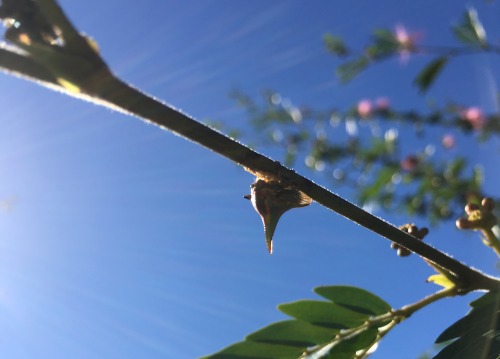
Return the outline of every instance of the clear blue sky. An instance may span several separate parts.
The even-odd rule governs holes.
[[[265,325],[286,318],[275,308],[278,303],[316,297],[310,290],[318,285],[349,284],[368,289],[398,308],[438,289],[424,280],[433,272],[415,256],[405,259],[397,258],[386,241],[316,204],[285,214],[275,234],[275,252],[271,257],[266,250],[260,219],[244,196],[254,178],[240,168],[209,151],[145,123],[1,74],[0,197],[13,203],[11,210],[0,213],[0,357],[9,359],[148,358],[193,358],[217,351]],[[422,31],[425,43],[436,44],[451,42],[450,21],[459,21],[466,6],[475,5],[487,29],[498,44],[500,4],[480,1],[222,1],[76,1],[59,1],[78,28],[95,38],[109,66],[126,81],[202,120],[222,120],[233,127],[244,127],[246,118],[226,94],[236,86],[256,96],[262,88],[273,88],[298,104],[345,108],[364,98],[388,97],[396,107],[422,109],[426,101],[411,86],[411,78],[426,60],[412,58],[405,67],[396,60],[372,69],[348,86],[338,86],[332,73],[337,62],[325,52],[321,38],[325,32],[338,33],[360,48],[373,28],[404,24],[409,30]],[[410,318],[386,338],[373,358],[413,359],[430,348],[440,331],[464,314],[471,297],[444,300]],[[498,110],[492,98],[499,75],[498,58],[463,58],[450,66],[428,96],[443,101],[454,100],[489,111]],[[462,235],[451,223],[433,230],[428,237],[432,244],[477,267],[495,273],[496,258],[472,235]],[[499,179],[497,154],[487,152],[495,147],[482,146],[472,155],[488,163],[486,188],[493,191]],[[401,216],[387,218],[392,221],[409,221]],[[425,144],[413,140],[410,145],[423,148]],[[321,175],[316,178],[320,183],[329,184]]]

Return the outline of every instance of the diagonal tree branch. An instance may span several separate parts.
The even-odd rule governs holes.
[[[254,174],[279,180],[282,184],[294,186],[317,202],[364,227],[418,254],[422,257],[460,278],[462,293],[480,289],[489,290],[500,289],[500,281],[471,268],[406,233],[304,177],[215,130],[196,121],[187,115],[132,87],[114,76],[89,43],[88,39],[78,34],[55,1],[51,0],[39,0],[40,13],[45,14],[47,20],[62,31],[65,42],[63,46],[43,43],[31,47],[25,43],[19,44],[27,54],[15,56],[25,56],[22,66],[13,64],[11,55],[2,50],[0,54],[0,69],[8,73],[34,80],[40,84],[54,88],[75,97],[84,98],[93,102],[140,118],[203,146],[235,162]],[[64,86],[64,76],[68,76],[71,87]]]
[[[106,88],[106,91],[98,91],[97,97],[127,112],[199,144],[258,174],[262,174],[279,179],[283,184],[294,186],[320,204],[366,228],[418,254],[424,258],[448,270],[464,281],[463,290],[468,291],[476,289],[494,289],[500,287],[500,281],[476,271],[425,243],[420,241],[391,224],[353,204],[332,192],[261,154],[230,138],[194,120],[187,115],[162,103],[157,100],[142,93],[119,80],[110,78],[108,83],[99,85],[98,88]]]
[[[42,83],[46,86],[58,86],[57,82],[53,75],[45,68],[27,56],[12,50],[7,44],[3,43],[0,46],[0,63],[3,71],[9,74],[29,80]]]

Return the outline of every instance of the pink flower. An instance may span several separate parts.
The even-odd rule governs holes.
[[[378,111],[385,111],[389,110],[390,104],[390,102],[388,98],[384,97],[379,97],[381,98],[377,98],[375,102],[375,106]]]
[[[442,146],[447,149],[453,148],[455,145],[455,138],[454,136],[450,134],[447,134],[442,137],[441,142]]]
[[[411,171],[415,169],[418,165],[420,161],[419,160],[415,155],[410,155],[401,161],[400,165],[403,170],[407,171]]]
[[[466,121],[475,129],[480,129],[483,127],[485,120],[484,116],[481,110],[477,107],[470,107],[461,111],[461,115],[462,119]]]
[[[373,110],[373,106],[370,100],[366,100],[366,99],[358,102],[356,110],[357,110],[358,115],[362,118],[366,118],[370,116],[371,116]]]
[[[415,49],[415,45],[421,36],[419,33],[409,33],[406,28],[402,25],[399,24],[395,26],[394,35],[395,40],[398,46],[399,52],[403,61],[407,61],[411,52]]]
[[[401,47],[407,48],[411,48],[412,46],[412,41],[413,41],[411,36],[403,25],[398,24],[395,27],[394,35],[397,42]]]

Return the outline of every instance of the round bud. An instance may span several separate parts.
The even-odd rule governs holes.
[[[493,199],[488,197],[484,197],[481,203],[484,209],[488,211],[492,211],[494,207],[495,204]]]
[[[469,216],[473,211],[478,210],[479,210],[479,206],[473,203],[468,203],[465,207],[465,211]]]
[[[401,257],[405,257],[410,255],[411,253],[412,252],[405,248],[399,248],[397,251],[397,255]]]
[[[470,221],[466,218],[459,218],[456,222],[456,224],[457,228],[462,229],[467,229],[471,228],[470,223]]]

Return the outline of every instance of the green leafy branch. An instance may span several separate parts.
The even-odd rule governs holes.
[[[401,111],[394,109],[385,98],[374,102],[364,100],[344,111],[336,109],[324,111],[294,105],[287,101],[278,92],[267,91],[263,93],[262,100],[258,101],[239,91],[234,91],[230,94],[246,112],[254,130],[247,133],[240,133],[239,138],[246,140],[261,139],[255,146],[273,146],[284,150],[284,165],[291,166],[302,160],[311,170],[324,173],[326,178],[337,187],[345,185],[354,190],[359,204],[379,203],[385,210],[402,210],[411,215],[427,216],[434,223],[456,217],[461,211],[466,202],[485,195],[482,190],[483,175],[480,167],[472,166],[464,155],[450,158],[451,151],[455,146],[457,130],[467,134],[479,133],[479,140],[485,140],[490,136],[497,136],[500,130],[498,114],[484,115],[479,109],[451,104],[441,108],[434,106],[428,114],[411,111]],[[449,130],[442,138],[440,147],[424,145],[420,153],[414,148],[411,153],[403,146],[407,133],[400,134],[398,129],[413,132],[424,142],[428,128],[438,126]],[[442,155],[440,160],[433,152]],[[344,126],[346,131],[338,131]],[[429,154],[427,148],[433,149]]]
[[[500,54],[500,46],[488,42],[485,29],[479,19],[475,9],[469,8],[464,14],[461,22],[451,28],[455,38],[465,46],[459,47],[432,46],[420,44],[418,34],[411,34],[402,26],[396,26],[395,30],[379,29],[374,31],[371,43],[365,47],[363,53],[345,62],[337,68],[336,73],[341,82],[345,83],[350,81],[370,65],[396,57],[405,58],[414,54],[430,54],[436,56],[420,72],[415,78],[414,83],[422,93],[427,91],[452,58],[459,56],[481,53],[491,53]],[[352,55],[353,53],[340,37],[329,34],[324,37],[326,48],[334,55],[344,58]]]
[[[304,124],[313,124],[317,127],[330,125],[334,127],[344,124],[349,120],[355,119],[367,122],[378,119],[391,124],[401,124],[411,126],[417,135],[422,135],[426,128],[433,127],[438,127],[445,130],[454,129],[466,134],[480,134],[480,140],[485,140],[491,137],[500,135],[499,113],[483,113],[480,109],[455,103],[448,103],[442,106],[435,104],[430,105],[427,112],[418,112],[414,110],[401,110],[390,104],[387,98],[380,98],[375,101],[362,100],[346,109],[333,108],[318,110],[305,105],[296,106],[283,99],[285,95],[276,91],[268,90],[263,91],[261,95],[261,101],[256,101],[244,92],[237,90],[230,91],[230,97],[247,112],[252,123],[256,128],[270,130],[271,125],[290,126]]]
[[[223,359],[230,358],[234,359],[257,358],[298,358],[302,359],[325,358],[354,358],[359,359],[366,358],[376,347],[383,337],[404,320],[419,310],[432,303],[443,298],[457,295],[456,287],[445,288],[417,302],[396,310],[384,301],[375,295],[362,289],[348,286],[326,286],[315,288],[313,291],[329,301],[303,300],[279,305],[278,309],[295,319],[277,322],[248,335],[244,341],[232,345],[214,354],[205,357],[202,359]]]

